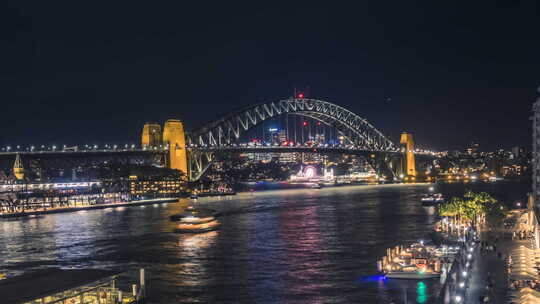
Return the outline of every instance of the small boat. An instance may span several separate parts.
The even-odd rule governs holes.
[[[198,195],[196,194],[191,194],[190,197],[190,199],[198,199]]]
[[[171,216],[171,220],[179,222],[174,232],[183,233],[199,233],[211,231],[218,229],[221,224],[215,217],[216,212],[210,209],[197,209],[191,206],[190,206],[182,213]]]
[[[236,192],[231,190],[232,191],[216,191],[200,192],[198,195],[198,197],[208,197],[223,196],[236,195]]]
[[[421,199],[422,204],[427,205],[432,205],[440,203],[443,203],[445,200],[442,194],[440,193],[436,193],[434,194],[425,194]]]
[[[170,220],[173,221],[180,221],[186,214],[186,212],[189,212],[194,210],[197,212],[201,212],[206,214],[210,214],[214,217],[218,217],[221,213],[213,209],[207,208],[196,208],[196,209],[192,206],[188,206],[185,212],[174,214],[170,216]]]
[[[433,272],[403,271],[393,271],[385,274],[385,277],[389,278],[398,279],[416,279],[414,280],[423,279],[439,278],[441,274],[439,273]]]

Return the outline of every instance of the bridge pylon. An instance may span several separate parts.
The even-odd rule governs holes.
[[[174,119],[170,119],[165,122],[163,130],[163,144],[168,145],[169,152],[166,158],[166,163],[168,168],[180,170],[188,176],[189,176],[188,167],[188,157],[186,147],[186,140],[184,128],[183,124],[180,120]]]
[[[19,180],[23,180],[25,175],[24,173],[24,169],[20,156],[17,152],[13,168],[13,173],[16,179]]]
[[[414,151],[414,147],[413,134],[406,132],[401,133],[400,143],[404,146],[404,154],[403,171],[405,176],[416,177],[417,173],[416,168]]]
[[[156,147],[162,144],[163,144],[162,137],[161,127],[160,124],[156,123],[149,122],[144,124],[143,130],[141,136],[141,146],[144,148],[149,148]]]

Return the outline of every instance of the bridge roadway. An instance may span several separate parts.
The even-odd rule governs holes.
[[[278,146],[274,145],[270,146],[250,146],[241,144],[241,145],[222,146],[218,147],[210,146],[206,147],[198,146],[187,147],[188,151],[213,152],[228,152],[261,153],[290,153],[294,152],[303,153],[324,153],[357,154],[378,153],[401,154],[402,151],[395,149],[384,151],[364,149],[359,147],[341,146]],[[138,156],[152,154],[163,154],[168,152],[167,148],[156,147],[151,149],[143,149],[139,148],[131,149],[95,149],[73,150],[18,151],[0,152],[0,158],[12,158],[19,154],[22,156],[56,158],[68,157],[103,156],[111,156],[120,154]],[[435,153],[420,151],[413,151],[417,155],[429,156],[434,157]]]
[[[58,150],[36,151],[20,151],[0,152],[0,159],[14,158],[18,153],[24,158],[26,156],[32,158],[73,158],[96,157],[121,155],[130,156],[142,156],[152,154],[163,154],[168,152],[168,150],[161,148],[155,149],[100,149],[78,150]]]
[[[353,154],[359,155],[369,153],[387,153],[393,155],[400,154],[404,152],[396,149],[389,149],[385,151],[373,150],[352,146],[278,146],[274,145],[268,146],[261,145],[253,146],[246,144],[215,147],[217,146],[193,146],[187,147],[187,151],[208,152],[223,152],[268,153],[290,153],[294,152],[303,153],[330,153]],[[0,152],[0,159],[14,158],[19,153],[22,157],[29,156],[32,158],[57,158],[70,157],[77,158],[121,155],[132,156],[142,156],[152,154],[163,154],[168,153],[168,148],[155,147],[144,149],[138,148],[124,149],[120,148],[114,149],[101,149],[67,150],[39,150],[33,151],[23,150],[4,152]],[[435,157],[436,153],[418,150],[413,153],[418,156],[422,156]]]

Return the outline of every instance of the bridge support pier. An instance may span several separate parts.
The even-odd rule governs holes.
[[[168,168],[180,170],[188,176],[189,176],[188,167],[188,160],[187,155],[185,133],[184,129],[183,124],[180,120],[172,119],[168,119],[165,124],[163,131],[163,143],[168,146],[169,151],[166,163]]]
[[[189,170],[188,180],[193,182],[199,180],[200,178],[211,165],[215,157],[215,153],[212,152],[196,151],[191,150],[188,157],[189,161]]]
[[[403,132],[401,135],[400,142],[404,147],[404,154],[403,159],[404,157],[403,167],[404,175],[410,177],[416,177],[417,173],[416,168],[414,150],[414,145],[413,136],[411,133]]]
[[[399,167],[395,165],[395,161],[390,154],[382,152],[377,152],[375,153],[370,153],[366,158],[376,172],[379,177],[385,177],[390,179],[394,179],[397,173],[396,170]]]

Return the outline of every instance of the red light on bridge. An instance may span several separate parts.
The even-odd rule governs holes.
[[[296,96],[299,98],[304,98],[304,94],[302,93],[300,93]]]
[[[318,124],[320,127],[321,123],[322,122],[317,122],[317,126]]]
[[[304,126],[307,126],[308,123],[305,121],[301,124]]]

